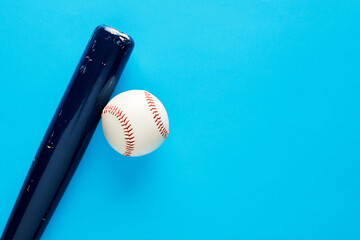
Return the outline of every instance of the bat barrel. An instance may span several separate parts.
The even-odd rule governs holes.
[[[133,40],[127,35],[105,25],[100,25],[95,30],[83,54],[42,141],[25,180],[3,233],[1,239],[39,239],[48,223],[73,175],[99,122],[102,110],[109,100],[134,46]]]

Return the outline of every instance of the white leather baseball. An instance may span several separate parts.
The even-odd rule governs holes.
[[[169,122],[167,113],[162,103],[154,96],[147,91],[139,90],[131,90],[119,94],[112,99],[110,101],[103,110],[102,115],[102,126],[105,137],[113,149],[125,156],[141,156],[150,153],[155,150],[161,145],[168,135],[169,131]]]

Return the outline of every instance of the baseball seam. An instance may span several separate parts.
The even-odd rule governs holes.
[[[145,96],[149,109],[153,115],[153,118],[158,129],[163,138],[166,139],[169,133],[169,132],[162,121],[160,114],[157,109],[155,105],[155,103],[150,93],[146,91],[144,91]]]
[[[135,138],[134,134],[133,129],[127,117],[123,111],[119,108],[116,106],[111,105],[107,105],[103,110],[103,114],[108,113],[109,113],[116,117],[119,121],[120,122],[124,132],[125,138],[124,137],[125,143],[125,151],[123,155],[126,156],[131,156],[132,152],[134,151],[135,145]]]

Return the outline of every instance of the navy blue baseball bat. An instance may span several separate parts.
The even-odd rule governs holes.
[[[127,35],[105,25],[100,25],[95,30],[84,52],[58,107],[41,143],[19,194],[1,238],[2,240],[15,239],[39,239],[48,223],[73,175],[84,153],[100,119],[102,110],[108,102],[131,53],[134,46],[133,40]]]

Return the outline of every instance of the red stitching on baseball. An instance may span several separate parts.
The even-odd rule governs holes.
[[[152,97],[150,93],[146,91],[144,91],[145,95],[145,98],[147,102],[149,109],[152,113],[154,115],[153,119],[155,119],[155,122],[161,135],[165,138],[167,138],[169,132],[168,131],[164,126],[163,122],[162,121],[159,113],[158,112]]]
[[[133,135],[133,129],[130,124],[129,121],[122,110],[115,106],[111,105],[107,105],[103,110],[103,114],[108,113],[109,113],[115,116],[120,122],[124,132],[125,138],[125,151],[123,155],[126,156],[131,156],[132,153],[134,149],[135,143],[135,137],[131,135]]]

